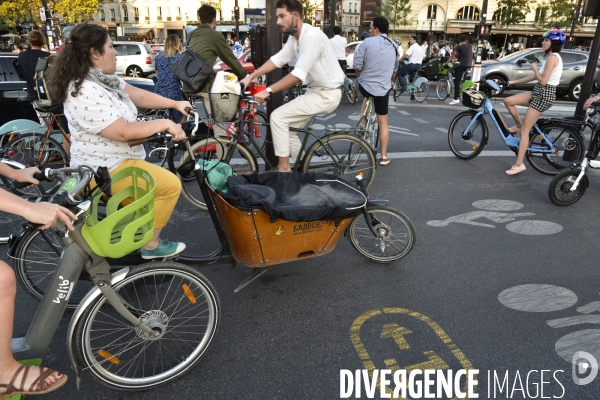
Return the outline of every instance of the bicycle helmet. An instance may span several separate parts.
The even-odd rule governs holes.
[[[561,45],[564,45],[566,41],[566,35],[564,31],[557,29],[553,29],[543,34],[543,38],[547,38],[551,40],[552,41],[560,41]]]
[[[440,40],[438,44],[440,47],[445,47],[446,45],[445,41],[444,40]]]

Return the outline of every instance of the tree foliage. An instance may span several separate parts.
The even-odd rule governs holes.
[[[543,20],[539,21],[542,26],[546,28],[566,28],[570,27],[572,21],[574,8],[571,0],[554,0],[543,5],[547,8],[547,10],[544,16]]]
[[[0,0],[0,29],[10,29],[26,22],[31,22],[39,26],[46,22],[41,20],[39,10],[42,5],[42,0]],[[58,21],[59,15],[63,17],[63,23],[75,23],[89,20],[99,9],[104,4],[104,0],[48,0],[49,8],[55,15],[55,21]]]
[[[508,29],[509,25],[514,25],[524,21],[526,16],[530,11],[530,0],[499,0],[497,4],[498,10],[494,13],[494,17],[493,19],[506,28],[504,47],[506,46],[508,35]]]
[[[303,22],[312,25],[314,25],[315,17],[315,11],[319,6],[322,8],[323,3],[318,4],[314,3],[309,0],[299,0],[302,4],[303,8]]]
[[[393,34],[395,28],[408,25],[412,23],[412,19],[408,17],[411,11],[412,11],[411,0],[383,0],[380,8],[379,9],[380,14],[386,17],[389,22]]]

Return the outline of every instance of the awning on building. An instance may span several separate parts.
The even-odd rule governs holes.
[[[234,32],[235,30],[235,25],[217,25],[216,30],[216,31],[221,32]],[[246,32],[250,31],[248,26],[241,23],[239,25],[239,32]]]
[[[150,29],[142,28],[125,28],[124,36],[144,36],[148,33]]]

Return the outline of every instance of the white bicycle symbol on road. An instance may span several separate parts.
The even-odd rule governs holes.
[[[483,219],[499,224],[507,223],[505,226],[507,230],[515,233],[527,235],[548,235],[558,233],[564,230],[562,226],[553,222],[527,219],[521,220],[516,219],[520,217],[530,217],[535,215],[535,213],[529,212],[513,212],[524,208],[523,204],[515,201],[492,199],[474,201],[472,204],[479,211],[473,211],[450,217],[444,220],[432,220],[427,222],[427,225],[435,227],[443,227],[447,226],[451,223],[456,223],[489,228],[495,228],[496,225],[476,221]]]

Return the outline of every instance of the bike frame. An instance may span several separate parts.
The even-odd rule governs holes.
[[[495,116],[493,105],[490,99],[486,96],[484,106],[480,108],[471,120],[465,131],[462,134],[463,137],[468,137],[470,129],[476,122],[480,116],[487,114],[489,115],[495,127],[505,144],[510,147],[514,147],[518,148],[521,139],[509,134],[507,135],[502,133],[503,131],[498,120]],[[535,123],[532,129],[534,134],[542,136],[551,148],[534,147],[526,149],[532,151],[540,153],[552,153],[556,152],[553,142]],[[485,141],[487,142],[488,129],[485,129],[486,134]],[[482,118],[483,123],[487,126],[487,122]]]

